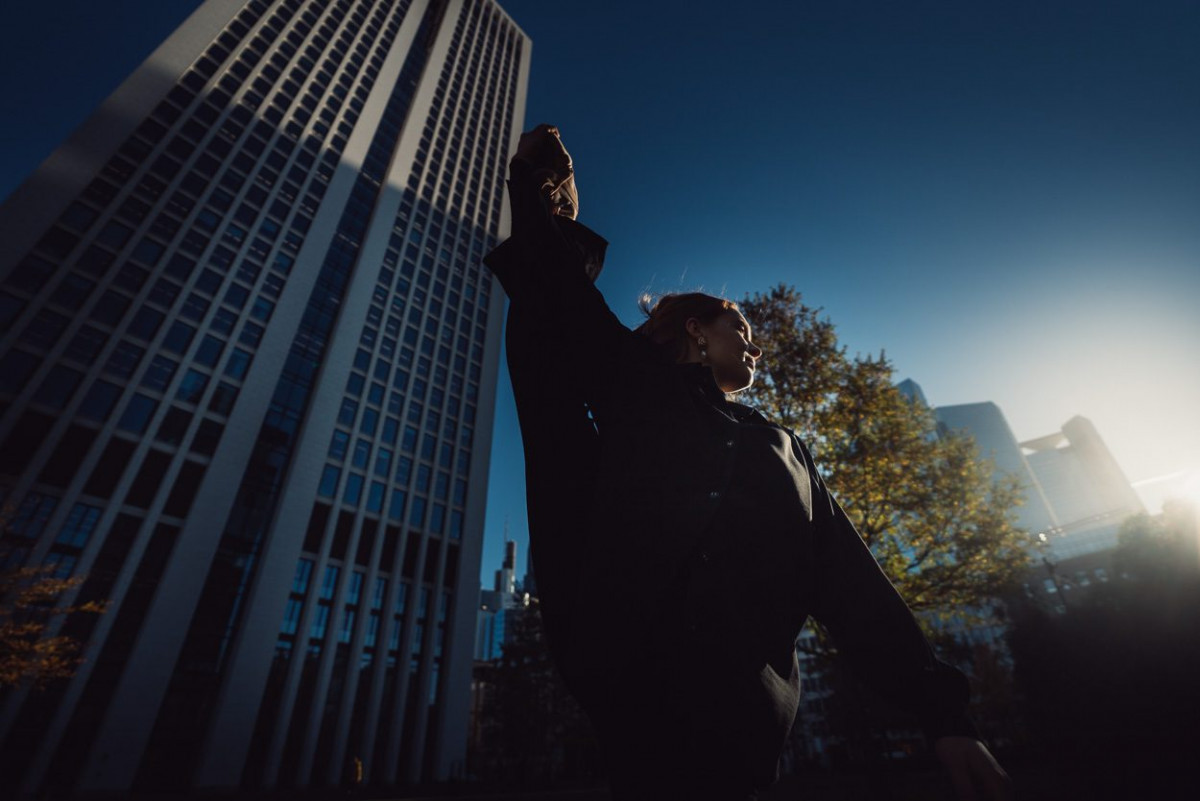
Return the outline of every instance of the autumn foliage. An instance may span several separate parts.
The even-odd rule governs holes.
[[[79,642],[68,636],[54,633],[57,623],[71,613],[98,614],[104,612],[104,604],[93,602],[77,605],[65,604],[60,601],[83,582],[83,577],[60,578],[55,576],[53,567],[27,567],[0,574],[0,688],[29,683],[40,688],[57,679],[70,678],[81,661]]]

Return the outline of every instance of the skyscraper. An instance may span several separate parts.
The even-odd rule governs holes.
[[[505,541],[505,557],[501,569],[495,571],[494,590],[481,590],[474,655],[477,661],[491,661],[502,657],[504,644],[509,633],[513,610],[519,610],[518,614],[523,614],[529,605],[530,596],[523,588],[519,591],[515,571],[517,543],[513,541]]]
[[[1145,507],[1092,423],[1086,418],[1075,416],[1061,427],[1061,431],[1021,443],[1025,458],[1060,523],[1050,542],[1056,558],[1063,559],[1116,547],[1120,524],[1131,515],[1144,512]]]
[[[939,428],[966,432],[976,440],[982,456],[991,459],[997,472],[1018,478],[1024,492],[1024,504],[1017,509],[1018,524],[1048,543],[1051,555],[1058,561],[1115,547],[1121,521],[1145,508],[1090,420],[1076,415],[1059,432],[1018,443],[999,407],[990,402],[935,407]]]
[[[62,630],[85,643],[85,661],[74,677],[43,692],[11,691],[0,700],[4,782],[22,792],[322,785],[343,781],[361,760],[367,781],[381,784],[446,777],[458,770],[465,746],[481,540],[503,300],[479,262],[507,224],[502,207],[504,165],[523,121],[531,42],[491,0],[207,0],[0,208],[0,473],[9,518],[0,546],[5,567],[46,565],[62,576],[85,576],[79,599],[109,599],[105,615],[66,620]]]
[[[1023,503],[1017,510],[1018,524],[1032,534],[1049,532],[1057,527],[1058,521],[1040,485],[1023,456],[1021,448],[1000,408],[992,401],[936,407],[934,411],[940,430],[955,430],[968,433],[977,443],[981,456],[991,460],[997,473],[1013,476],[1019,480],[1024,496]]]

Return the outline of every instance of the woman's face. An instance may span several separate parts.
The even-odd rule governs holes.
[[[712,321],[706,324],[693,320],[688,321],[688,330],[697,339],[703,337],[706,343],[704,348],[708,358],[701,360],[712,368],[717,385],[722,391],[730,393],[748,388],[753,381],[755,365],[763,350],[753,343],[750,327],[739,311],[729,308]]]

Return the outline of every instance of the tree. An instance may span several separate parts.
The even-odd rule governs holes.
[[[601,774],[600,749],[584,712],[568,691],[554,664],[544,638],[538,600],[531,597],[529,606],[509,610],[508,630],[501,659],[477,667],[476,676],[486,688],[480,715],[481,734],[473,760],[473,771],[483,779],[522,787],[543,786],[558,782],[595,780]]]
[[[1187,584],[1187,579],[1200,571],[1200,521],[1196,504],[1173,498],[1165,503],[1161,515],[1153,517],[1145,513],[1136,514],[1124,520],[1118,532],[1118,544],[1113,556],[1113,566],[1117,575],[1147,582],[1156,582],[1161,586],[1179,586]]]
[[[1080,786],[1079,797],[1170,797],[1191,778],[1195,756],[1195,725],[1200,716],[1200,688],[1195,680],[1200,671],[1200,561],[1196,560],[1200,518],[1196,504],[1180,501],[1167,504],[1161,516],[1135,515],[1122,523],[1111,559],[1113,580],[1074,589],[1071,603],[1058,613],[1034,603],[1014,606],[1010,638],[1018,689],[1026,701],[1024,711],[1035,749],[1087,767],[1081,774],[1092,778],[1094,766],[1120,765],[1119,777],[1100,771],[1097,783],[1110,782],[1099,791]]]
[[[893,369],[885,355],[849,357],[838,343],[833,324],[816,309],[806,305],[796,288],[781,285],[746,299],[739,305],[752,325],[755,342],[764,349],[756,384],[747,394],[749,400],[781,424],[796,430],[812,451],[824,478],[903,597],[925,623],[935,618],[986,617],[993,603],[1030,563],[1029,539],[1015,524],[1015,509],[1022,497],[1016,478],[994,480],[990,463],[980,458],[973,439],[954,432],[939,432],[931,409],[905,396],[895,385]]]
[[[1016,478],[994,479],[991,464],[980,458],[975,442],[966,435],[939,430],[932,410],[902,393],[894,384],[894,370],[885,355],[849,357],[837,339],[835,325],[816,308],[809,307],[795,288],[783,285],[747,298],[740,305],[764,354],[748,401],[781,424],[795,430],[810,448],[824,479],[899,592],[943,654],[976,678],[973,710],[980,728],[993,733],[1008,724],[1008,715],[995,713],[1012,695],[1007,655],[987,646],[966,641],[973,627],[996,622],[1001,613],[1000,599],[1029,565],[1031,541],[1014,523],[1022,494]],[[835,763],[878,771],[888,753],[913,752],[913,724],[881,704],[837,667],[835,646],[817,625],[815,638],[806,638],[810,666],[834,692],[825,702],[822,729],[833,738],[826,756]],[[816,736],[798,726],[794,737]]]
[[[58,618],[72,613],[97,614],[104,612],[105,604],[93,602],[76,605],[59,605],[59,598],[82,583],[83,577],[59,578],[54,575],[52,566],[22,568],[0,574],[0,688],[15,686],[26,681],[41,689],[54,680],[70,678],[81,661],[79,641],[67,635],[46,636],[52,624]]]

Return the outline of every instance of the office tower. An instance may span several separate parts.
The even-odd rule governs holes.
[[[1082,416],[1075,416],[1062,426],[1061,431],[1021,443],[1025,458],[1055,513],[1059,526],[1051,543],[1057,557],[1062,559],[1116,547],[1119,525],[1130,515],[1146,511],[1143,504],[1092,423]]]
[[[106,614],[65,621],[63,630],[85,643],[85,660],[74,677],[39,693],[13,689],[0,699],[1,770],[6,785],[23,794],[229,787],[319,786],[348,780],[360,760],[367,783],[387,784],[455,775],[465,748],[482,530],[503,301],[480,262],[508,224],[502,207],[504,166],[523,121],[531,42],[491,0],[208,0],[0,208],[0,472],[9,520],[0,547],[6,567],[47,565],[63,576],[85,576],[78,598],[110,600]]]
[[[996,473],[1014,476],[1020,481],[1024,494],[1024,504],[1017,509],[1018,525],[1034,534],[1045,533],[1056,527],[1058,523],[1040,485],[1025,460],[1018,442],[999,407],[991,402],[975,403],[935,407],[934,412],[940,430],[956,430],[970,434],[975,440],[982,457],[992,460]]]
[[[1079,415],[1064,424],[1060,432],[1018,443],[1000,409],[990,402],[938,407],[934,410],[940,429],[965,431],[976,440],[982,456],[992,459],[998,472],[1018,477],[1025,491],[1025,502],[1018,510],[1018,525],[1044,538],[1054,559],[1061,560],[1115,547],[1118,528],[1125,518],[1145,509],[1091,422]]]
[[[530,603],[529,593],[518,589],[515,574],[517,543],[508,540],[505,544],[505,554],[501,569],[495,571],[494,590],[481,590],[480,595],[474,656],[477,661],[492,661],[502,657],[504,644],[511,629],[510,624],[516,609],[521,615]]]

